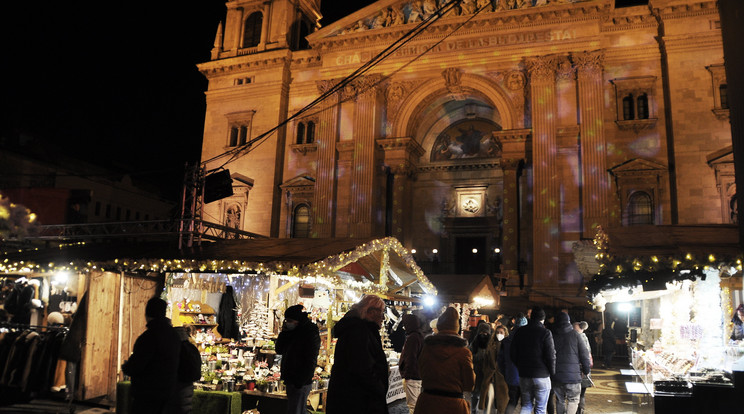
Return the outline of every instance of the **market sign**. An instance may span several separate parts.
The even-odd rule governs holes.
[[[389,385],[386,397],[387,399],[387,404],[389,404],[400,399],[405,398],[405,394],[403,386],[403,381],[399,371],[399,366],[390,367],[389,374]]]

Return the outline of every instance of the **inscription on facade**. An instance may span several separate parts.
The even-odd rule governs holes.
[[[571,40],[576,39],[576,30],[549,30],[507,34],[486,36],[482,38],[474,39],[456,40],[448,42],[444,42],[434,47],[429,53],[439,53],[465,49],[475,49],[502,46],[509,46],[525,44]],[[369,61],[373,57],[373,52],[354,52],[356,53],[336,57],[335,64],[339,66],[354,64],[358,64]],[[426,45],[412,45],[399,48],[393,55],[395,57],[410,57],[417,56],[427,51],[432,46]]]

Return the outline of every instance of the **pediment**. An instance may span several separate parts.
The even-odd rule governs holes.
[[[734,163],[733,150],[733,146],[728,146],[720,150],[710,153],[706,158],[709,165],[723,164]]]
[[[305,187],[310,186],[315,186],[315,178],[306,174],[302,174],[297,176],[286,181],[280,185],[280,188],[286,189],[289,188]]]
[[[666,172],[667,168],[665,165],[644,159],[636,158],[617,165],[607,170],[614,175],[621,175],[624,173],[651,172],[657,171],[658,172]]]
[[[332,23],[309,35],[307,39],[311,44],[335,37],[370,31],[383,32],[387,29],[395,28],[408,30],[435,13],[441,5],[446,4],[446,0],[380,0],[337,21]],[[551,18],[559,17],[563,15],[554,9],[567,7],[576,3],[595,2],[594,0],[551,0],[539,0],[535,1],[529,0],[461,0],[455,7],[440,18],[447,20],[462,20],[476,13],[481,17],[488,16],[496,17],[500,15],[508,20],[513,20],[513,15],[525,12],[544,10],[545,12],[552,10]],[[568,13],[575,18],[573,13]]]

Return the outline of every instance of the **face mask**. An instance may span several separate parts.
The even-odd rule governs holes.
[[[293,330],[297,327],[297,323],[295,322],[285,322],[285,328],[288,330]]]
[[[505,335],[500,333],[496,335],[496,338],[499,340],[497,341],[502,341],[504,339]]]

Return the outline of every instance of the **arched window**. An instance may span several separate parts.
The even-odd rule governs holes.
[[[722,109],[729,109],[728,99],[727,94],[727,84],[721,84],[719,87],[720,100]]]
[[[649,119],[648,96],[644,93],[639,96],[637,100],[637,110],[638,114],[637,119]]]
[[[653,204],[651,197],[648,193],[641,191],[637,191],[630,196],[628,203],[628,225],[643,225],[654,224]]]
[[[305,124],[301,122],[297,124],[297,129],[296,144],[303,144],[305,132]]]
[[[309,121],[307,124],[306,136],[305,143],[310,144],[314,142],[314,131],[315,125],[313,121]]]
[[[631,120],[635,119],[634,112],[634,100],[632,95],[628,95],[623,98],[622,102],[623,106],[623,120]]]
[[[310,210],[309,206],[305,204],[301,204],[294,209],[293,219],[292,238],[305,238],[309,237],[310,231]]]
[[[253,47],[257,46],[260,42],[261,38],[262,24],[262,14],[259,12],[254,12],[246,19],[244,28],[243,43],[242,47],[245,48]]]

